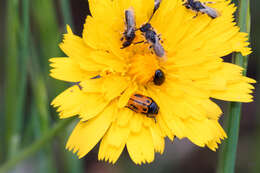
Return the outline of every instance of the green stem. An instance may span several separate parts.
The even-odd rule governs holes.
[[[11,157],[15,156],[19,147],[21,139],[21,134],[23,118],[24,107],[26,91],[26,87],[27,69],[29,53],[29,0],[23,0],[22,5],[22,10],[23,8],[22,15],[22,32],[20,32],[20,39],[21,51],[19,63],[20,68],[19,71],[19,84],[17,96],[16,110],[15,115],[15,119],[13,120],[14,124],[14,131],[11,138],[10,149],[10,154],[9,152],[10,157]]]
[[[18,74],[19,66],[18,57],[19,53],[18,49],[19,17],[19,5],[18,0],[10,0],[6,1],[7,5],[6,24],[6,31],[7,31],[6,35],[5,60],[6,65],[5,66],[5,74],[6,74],[5,78],[6,82],[5,87],[5,129],[6,133],[5,134],[5,154],[4,154],[7,158],[11,157],[11,152],[10,152],[12,144],[15,139],[14,130],[15,132],[15,119],[16,119],[15,115],[16,111],[13,107],[17,102],[16,96],[17,98]]]
[[[60,132],[66,128],[73,120],[74,119],[65,119],[67,120],[62,120],[53,127],[50,131],[45,134],[38,140],[23,150],[10,160],[5,163],[6,164],[1,165],[0,169],[0,173],[5,173],[19,162],[27,158],[36,152],[40,149],[45,145],[54,137]]]
[[[239,133],[239,129],[241,113],[241,103],[233,102],[229,103],[228,115],[225,120],[225,122],[227,134],[229,138],[224,142],[223,142],[219,157],[218,173],[234,173],[235,171],[236,153]],[[238,23],[239,28],[240,26],[241,32],[246,32],[250,35],[250,1],[248,0],[239,0],[238,17],[237,19]],[[238,65],[244,68],[245,70],[243,73],[244,76],[246,73],[248,60],[248,56],[244,56],[244,57],[239,53],[235,53],[232,60],[233,63]]]
[[[64,165],[64,169],[68,171],[66,172],[73,172],[82,173],[83,171],[83,165],[82,160],[77,159],[75,155],[74,154],[63,149],[62,152],[64,160],[63,159]],[[59,0],[62,12],[63,20],[64,24],[69,24],[71,28],[73,28],[73,24],[72,19],[70,5],[70,0]],[[69,128],[60,135],[59,141],[63,141],[67,139],[68,134],[70,134],[72,129]],[[62,148],[64,148],[64,146],[63,142],[61,142]],[[65,27],[64,28],[65,30]]]
[[[71,11],[69,2],[71,1],[68,0],[60,0],[61,9],[62,11],[63,19],[65,24],[69,24],[72,28],[73,25],[72,22]]]

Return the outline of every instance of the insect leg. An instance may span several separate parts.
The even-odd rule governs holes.
[[[195,16],[193,16],[193,20],[194,19],[198,16],[199,11],[198,13],[197,11]]]
[[[208,1],[207,2],[203,2],[203,4],[213,4],[217,2]]]
[[[81,91],[82,89],[82,85],[81,87],[80,82],[71,82],[72,86],[77,85],[78,86]]]
[[[156,123],[157,123],[156,119],[157,118],[153,115],[146,114],[147,117],[149,118],[153,118],[155,122]]]
[[[143,41],[145,40],[133,43],[134,44],[139,44],[145,42]]]

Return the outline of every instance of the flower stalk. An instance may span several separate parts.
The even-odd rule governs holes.
[[[223,144],[220,153],[219,158],[218,169],[217,173],[234,173],[235,171],[235,167],[236,155],[239,132],[239,128],[241,115],[241,105],[243,104],[236,102],[232,102],[230,103],[229,104],[228,111],[228,115],[225,120],[226,129],[228,137],[228,138]],[[248,0],[240,0],[239,3],[238,10],[237,23],[241,30],[241,32],[245,32],[249,34],[250,34],[250,1]],[[240,66],[244,68],[243,75],[246,75],[248,60],[248,56],[243,56],[239,53],[234,53],[232,58],[232,62],[235,64]]]
[[[5,135],[5,151],[4,155],[8,158],[10,158],[12,154],[12,148],[15,148],[13,144],[15,143],[16,136],[15,135],[16,122],[13,120],[16,120],[15,109],[13,109],[13,105],[16,105],[17,101],[16,101],[18,81],[18,70],[19,66],[18,57],[19,54],[18,49],[19,17],[19,2],[16,0],[11,0],[7,2],[6,28],[7,34],[6,41],[5,64],[6,62],[5,69],[5,77],[6,81],[5,88],[5,122],[4,126],[6,132]]]

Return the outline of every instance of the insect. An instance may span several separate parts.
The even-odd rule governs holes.
[[[153,49],[155,53],[158,57],[164,57],[165,53],[164,49],[160,42],[161,39],[159,34],[158,36],[157,34],[154,30],[149,22],[145,24],[140,27],[140,31],[142,32],[145,37],[145,39],[148,41],[144,43],[148,43],[147,42],[151,44],[149,48],[153,48]],[[138,42],[136,43],[141,43],[145,41],[140,41],[142,42]]]
[[[153,14],[156,12],[159,7],[162,0],[154,0],[154,7]]]
[[[78,86],[81,91],[82,89],[82,85],[81,87],[80,82],[71,82],[71,84],[72,86],[77,85]]]
[[[153,79],[153,81],[155,85],[162,85],[163,84],[165,80],[165,76],[164,72],[160,69],[158,69],[157,71],[156,69]]]
[[[187,0],[183,5],[188,9],[190,9],[194,11],[196,11],[196,15],[193,17],[195,18],[197,17],[199,12],[203,13],[203,14],[205,13],[210,17],[213,19],[214,19],[219,16],[219,13],[214,9],[205,5],[206,4],[215,3],[213,2],[201,2],[197,0]]]
[[[135,36],[135,30],[136,32],[135,25],[134,12],[132,8],[127,9],[129,10],[125,10],[125,17],[126,29],[123,34],[123,38],[122,36],[121,41],[125,40],[122,45],[121,49],[125,48],[131,45],[133,40],[134,40]]]
[[[142,113],[147,115],[146,116],[150,118],[154,118],[154,119],[156,123],[156,119],[155,118],[158,113],[159,109],[159,107],[153,99],[149,97],[139,94],[133,94],[128,101],[127,106],[125,106],[132,110],[138,113]]]
[[[71,82],[72,86],[75,85],[77,85],[78,86],[80,90],[82,90],[82,86],[80,85],[80,81],[78,82]],[[100,75],[96,75],[98,76],[95,76],[89,79],[97,79],[102,77]]]
[[[95,79],[102,78],[100,77],[102,76],[98,75],[93,77],[90,79]]]

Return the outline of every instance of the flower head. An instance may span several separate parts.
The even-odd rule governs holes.
[[[85,23],[82,38],[73,34],[69,26],[60,47],[68,57],[50,59],[52,69],[50,75],[57,79],[69,82],[79,82],[79,86],[73,85],[54,99],[52,105],[58,108],[60,119],[78,115],[80,120],[73,131],[67,143],[67,148],[76,152],[80,158],[84,156],[101,140],[98,156],[99,159],[115,163],[126,145],[130,158],[137,164],[153,162],[155,152],[164,153],[164,141],[166,137],[172,140],[176,137],[180,138],[187,138],[195,144],[201,147],[206,146],[215,151],[222,139],[226,138],[226,134],[218,122],[222,110],[210,99],[212,98],[228,101],[248,102],[252,101],[251,91],[254,87],[249,83],[255,83],[253,79],[242,76],[242,68],[234,64],[223,62],[222,57],[234,52],[241,52],[243,56],[251,53],[246,33],[239,32],[239,27],[235,26],[233,13],[236,9],[234,4],[230,4],[230,0],[219,0],[215,3],[207,5],[217,10],[220,16],[214,19],[205,14],[200,13],[195,19],[196,12],[186,8],[181,0],[163,0],[160,6],[151,19],[150,23],[156,33],[160,35],[165,54],[164,61],[155,54],[153,49],[149,49],[149,44],[142,43],[133,44],[145,40],[144,34],[138,29],[149,20],[154,8],[154,0],[105,0],[99,1],[89,0],[90,9],[92,16],[88,16]],[[126,107],[132,94],[140,94],[152,98],[160,108],[155,120],[143,114],[138,113]],[[125,30],[125,9],[133,9],[136,27],[135,37],[131,45],[122,49],[122,43],[121,39]],[[155,85],[153,79],[155,72],[158,68],[164,72],[165,80],[161,85]]]

